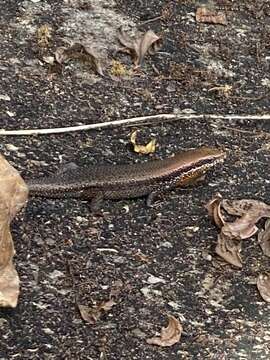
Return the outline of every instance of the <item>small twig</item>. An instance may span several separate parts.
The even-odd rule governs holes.
[[[221,120],[270,120],[270,114],[258,115],[239,115],[235,114],[227,115],[205,114],[199,114],[171,113],[169,114],[161,114],[131,118],[105,122],[99,123],[74,126],[58,128],[38,129],[30,129],[26,130],[22,129],[18,130],[10,130],[0,129],[0,135],[9,136],[16,136],[21,135],[25,136],[32,135],[38,135],[53,134],[66,133],[104,128],[115,127],[122,125],[128,126],[133,125],[141,125],[165,122],[179,121],[184,120],[200,120],[198,119]]]
[[[246,130],[241,129],[237,128],[230,127],[226,126],[222,127],[226,130],[227,130],[231,131],[245,134],[249,134],[253,136],[259,137],[263,137],[264,136],[269,137],[270,135],[270,133],[262,131],[257,132]]]
[[[156,21],[159,20],[163,19],[163,16],[161,15],[153,18],[151,18],[145,21],[140,24],[139,23],[139,27],[141,27],[145,25]]]
[[[177,119],[178,115],[174,114],[160,114],[156,115],[146,116],[140,117],[111,121],[99,123],[82,125],[66,127],[61,128],[41,129],[16,130],[10,130],[0,129],[0,135],[36,135],[47,134],[66,133],[78,131],[96,129],[105,128],[123,125],[135,123],[143,123],[144,121],[155,120],[158,122],[167,121],[173,121]]]
[[[228,130],[236,132],[248,134],[253,135],[255,135],[254,131],[245,130],[237,128],[230,127],[226,126],[222,127],[226,130]]]

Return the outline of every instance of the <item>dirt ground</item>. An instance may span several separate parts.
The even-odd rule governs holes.
[[[209,218],[203,205],[218,191],[226,198],[252,198],[269,202],[270,124],[266,121],[234,120],[185,120],[146,126],[120,127],[58,135],[1,137],[0,151],[26,179],[55,172],[63,163],[74,162],[80,165],[140,162],[167,156],[179,150],[193,148],[203,145],[223,147],[228,153],[225,163],[209,174],[204,182],[189,189],[175,190],[157,200],[153,208],[146,208],[145,199],[113,201],[104,201],[101,218],[92,214],[87,201],[74,200],[30,199],[26,208],[15,220],[12,227],[16,251],[15,263],[21,280],[21,292],[17,309],[0,309],[0,359],[85,359],[102,360],[247,359],[270,359],[270,306],[261,298],[256,286],[257,275],[269,272],[269,258],[263,256],[255,235],[243,243],[243,268],[238,270],[221,260],[214,252],[218,231]],[[268,1],[177,1],[141,0],[93,1],[60,0],[28,1],[2,0],[0,15],[0,128],[13,129],[50,128],[109,121],[137,116],[183,111],[204,114],[264,114],[269,111],[270,5]],[[134,70],[130,55],[116,52],[119,45],[116,38],[119,26],[135,28],[144,31],[151,29],[163,37],[163,46],[157,54],[146,56],[141,69]],[[92,46],[101,58],[105,76],[99,76],[89,65],[72,60],[59,67],[50,64],[50,58],[58,48],[72,42],[80,42]],[[167,323],[168,314],[177,317],[184,328],[181,340],[173,346],[164,348],[147,344],[146,339],[158,334]],[[113,292],[116,305],[93,324],[88,324],[79,316],[78,303],[91,307],[109,299]],[[138,128],[141,143],[156,137],[159,146],[153,155],[138,155],[130,149],[130,132]],[[203,4],[227,16],[227,25],[198,23],[195,19],[196,8]],[[48,26],[50,36],[43,41],[37,34],[42,25]]]

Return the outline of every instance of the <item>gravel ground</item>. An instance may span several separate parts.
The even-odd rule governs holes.
[[[1,153],[27,178],[54,173],[63,163],[74,162],[83,166],[102,163],[129,163],[167,156],[179,150],[205,145],[222,147],[228,154],[224,165],[216,168],[203,182],[189,189],[175,190],[161,197],[152,208],[147,208],[143,199],[103,202],[103,217],[98,217],[91,213],[88,202],[76,200],[30,199],[27,207],[13,223],[13,235],[17,253],[15,261],[21,282],[21,293],[17,308],[0,310],[0,359],[98,359],[102,360],[137,359],[270,359],[269,306],[260,296],[254,284],[258,274],[269,271],[269,259],[262,255],[255,236],[245,242],[243,248],[243,269],[237,270],[220,260],[214,252],[218,231],[208,218],[204,205],[218,191],[226,198],[252,198],[269,202],[270,124],[266,121],[211,121],[206,119],[132,127],[123,127],[51,136],[1,137]],[[195,19],[197,4],[193,1],[132,1],[128,0],[106,1],[20,1],[2,0],[0,19],[0,128],[12,129],[60,127],[184,110],[208,114],[265,114],[269,109],[270,7],[267,1],[240,1],[220,0],[205,4],[226,14],[227,26],[197,23]],[[130,56],[115,51],[119,45],[116,39],[117,29],[120,25],[127,28],[136,26],[141,32],[151,29],[163,37],[164,45],[157,54],[146,57],[141,69],[134,71]],[[92,46],[101,57],[105,77],[98,76],[88,65],[71,60],[60,69],[45,61],[61,46],[65,46],[72,41]],[[146,339],[158,333],[167,323],[167,315],[172,315],[180,320],[184,330],[180,342],[171,347],[163,348],[147,344]],[[116,304],[94,324],[87,324],[80,316],[78,304],[93,306],[109,299],[113,293]],[[137,155],[130,148],[130,132],[138,128],[141,143],[156,137],[159,146],[154,155]],[[36,32],[47,23],[49,31],[48,44],[42,44]],[[119,77],[115,65],[122,65],[123,73]],[[153,276],[160,279],[153,284]]]

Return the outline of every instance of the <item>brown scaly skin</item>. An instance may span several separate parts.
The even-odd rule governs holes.
[[[27,182],[29,189],[31,195],[52,198],[60,198],[71,197],[87,199],[93,199],[95,204],[102,199],[111,199],[134,198],[148,195],[151,200],[154,194],[180,186],[188,185],[198,178],[202,177],[207,171],[217,164],[223,162],[225,154],[222,150],[213,148],[203,147],[193,150],[178,152],[175,156],[160,160],[155,160],[139,164],[125,165],[118,165],[96,166],[84,168],[74,167],[68,168],[60,173],[47,177],[31,180]]]

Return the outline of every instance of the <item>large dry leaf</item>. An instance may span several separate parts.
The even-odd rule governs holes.
[[[119,41],[124,47],[124,51],[130,54],[133,60],[136,67],[141,66],[145,56],[148,52],[151,56],[152,55],[159,51],[162,46],[162,39],[151,30],[149,30],[143,34],[138,35],[134,40],[130,37],[120,29],[119,38],[118,36]]]
[[[12,238],[10,230],[10,224],[12,220],[25,204],[28,196],[28,188],[19,174],[5,159],[4,157],[0,155],[0,306],[5,307],[16,307],[19,293],[19,278],[12,261],[15,252]]]
[[[66,61],[72,59],[77,59],[85,63],[88,63],[93,68],[95,72],[102,76],[104,76],[100,61],[97,55],[94,51],[94,50],[84,45],[77,43],[74,44],[68,48],[63,47],[59,47],[55,52],[55,59],[58,64],[62,64]]]
[[[103,312],[108,312],[116,304],[111,298],[110,300],[102,302],[98,305],[94,307],[91,307],[79,304],[78,305],[79,310],[82,318],[87,322],[92,325],[96,323],[96,322],[101,316]]]
[[[268,275],[264,275],[260,274],[257,280],[257,287],[262,297],[266,302],[270,303],[270,276]]]
[[[134,150],[135,152],[143,154],[147,154],[155,152],[156,146],[156,139],[153,139],[149,141],[146,145],[140,145],[136,143],[137,139],[137,130],[133,132],[132,133],[130,139],[131,143],[133,144]]]
[[[160,336],[150,338],[146,340],[148,344],[161,346],[162,347],[167,347],[171,346],[175,344],[180,341],[182,330],[182,326],[179,321],[174,317],[170,315],[167,317],[169,318],[169,322],[167,327],[166,328],[162,328],[161,331]]]
[[[219,24],[223,25],[227,25],[227,21],[226,16],[225,14],[219,11],[212,10],[205,7],[198,7],[196,11],[196,21],[202,23]]]
[[[265,224],[265,230],[262,230],[258,235],[258,240],[260,245],[263,252],[266,256],[270,257],[270,219],[268,219]]]

